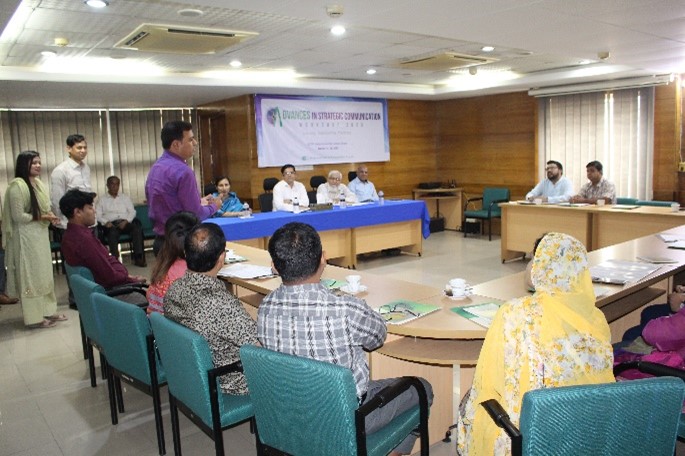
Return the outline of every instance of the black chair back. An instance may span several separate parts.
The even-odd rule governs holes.
[[[271,177],[269,178],[265,178],[263,182],[263,188],[265,192],[272,192],[274,187],[280,181],[276,178]]]
[[[327,182],[327,178],[325,176],[319,175],[315,175],[310,178],[310,185],[313,190],[316,191],[320,185],[326,182]]]
[[[357,172],[355,171],[349,171],[348,174],[348,182],[350,182],[356,178],[357,176]]]

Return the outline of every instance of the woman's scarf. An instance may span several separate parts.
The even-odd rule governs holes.
[[[522,398],[527,391],[540,388],[609,382],[613,381],[612,366],[613,360],[609,327],[603,314],[595,305],[596,300],[588,268],[585,248],[577,239],[563,233],[548,233],[542,240],[536,250],[531,272],[532,281],[536,291],[533,295],[511,301],[502,306],[489,329],[480,354],[469,399],[460,418],[459,447],[461,454],[509,454],[510,439],[493,424],[480,403],[493,398],[499,401],[515,423],[518,423]]]

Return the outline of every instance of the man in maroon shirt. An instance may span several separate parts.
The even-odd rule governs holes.
[[[107,289],[115,286],[134,283],[142,283],[147,280],[143,277],[130,275],[124,265],[115,257],[110,255],[108,250],[97,238],[90,227],[96,223],[96,214],[93,205],[95,194],[74,189],[67,192],[59,201],[60,210],[69,220],[61,242],[62,253],[66,262],[72,266],[84,266],[92,271],[95,282]]]

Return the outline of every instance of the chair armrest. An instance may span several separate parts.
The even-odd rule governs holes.
[[[509,416],[507,413],[496,399],[489,399],[481,403],[495,424],[499,427],[503,429],[510,438],[512,442],[512,455],[521,454],[522,438],[520,431],[511,421]]]
[[[685,382],[685,371],[680,369],[660,364],[644,361],[633,361],[631,362],[624,363],[614,366],[613,372],[615,376],[627,370],[636,369],[641,372],[659,377],[662,376],[671,376],[679,378]]]
[[[488,208],[488,217],[492,216],[491,215],[492,208],[497,204],[510,201],[508,200],[510,199],[503,199],[499,200],[495,200],[491,202],[489,207]]]
[[[147,284],[137,283],[128,284],[120,285],[113,287],[105,291],[108,296],[113,297],[134,293],[140,294],[144,297],[146,297],[146,290],[148,286]],[[148,307],[149,303],[147,301],[139,304],[133,304],[144,309]]]
[[[213,429],[221,429],[220,414],[219,402],[218,401],[219,389],[217,383],[217,378],[222,375],[233,372],[243,372],[242,362],[239,360],[233,363],[216,367],[207,371],[210,400],[210,407],[212,414]]]
[[[464,208],[464,210],[467,210],[469,203],[476,201],[482,201],[483,199],[482,195],[481,197],[477,197],[469,198],[465,201]]]
[[[413,377],[406,376],[398,379],[394,383],[383,389],[367,402],[361,405],[355,412],[355,421],[357,432],[357,444],[358,454],[366,454],[366,443],[365,418],[373,411],[386,405],[401,394],[412,387],[416,389],[419,399],[420,420],[419,421],[419,430],[421,437],[421,454],[428,454],[428,405],[427,394],[424,386],[417,377]]]

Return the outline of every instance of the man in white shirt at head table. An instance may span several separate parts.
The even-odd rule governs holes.
[[[546,172],[547,178],[536,185],[526,196],[526,200],[533,201],[539,198],[542,202],[557,203],[568,202],[574,194],[573,186],[570,180],[563,176],[563,167],[560,162],[553,160],[549,160],[546,164]]]
[[[366,165],[362,164],[357,167],[357,177],[350,182],[348,188],[356,195],[359,202],[363,202],[378,201],[379,199],[377,192],[373,183],[368,180],[368,169]]]

